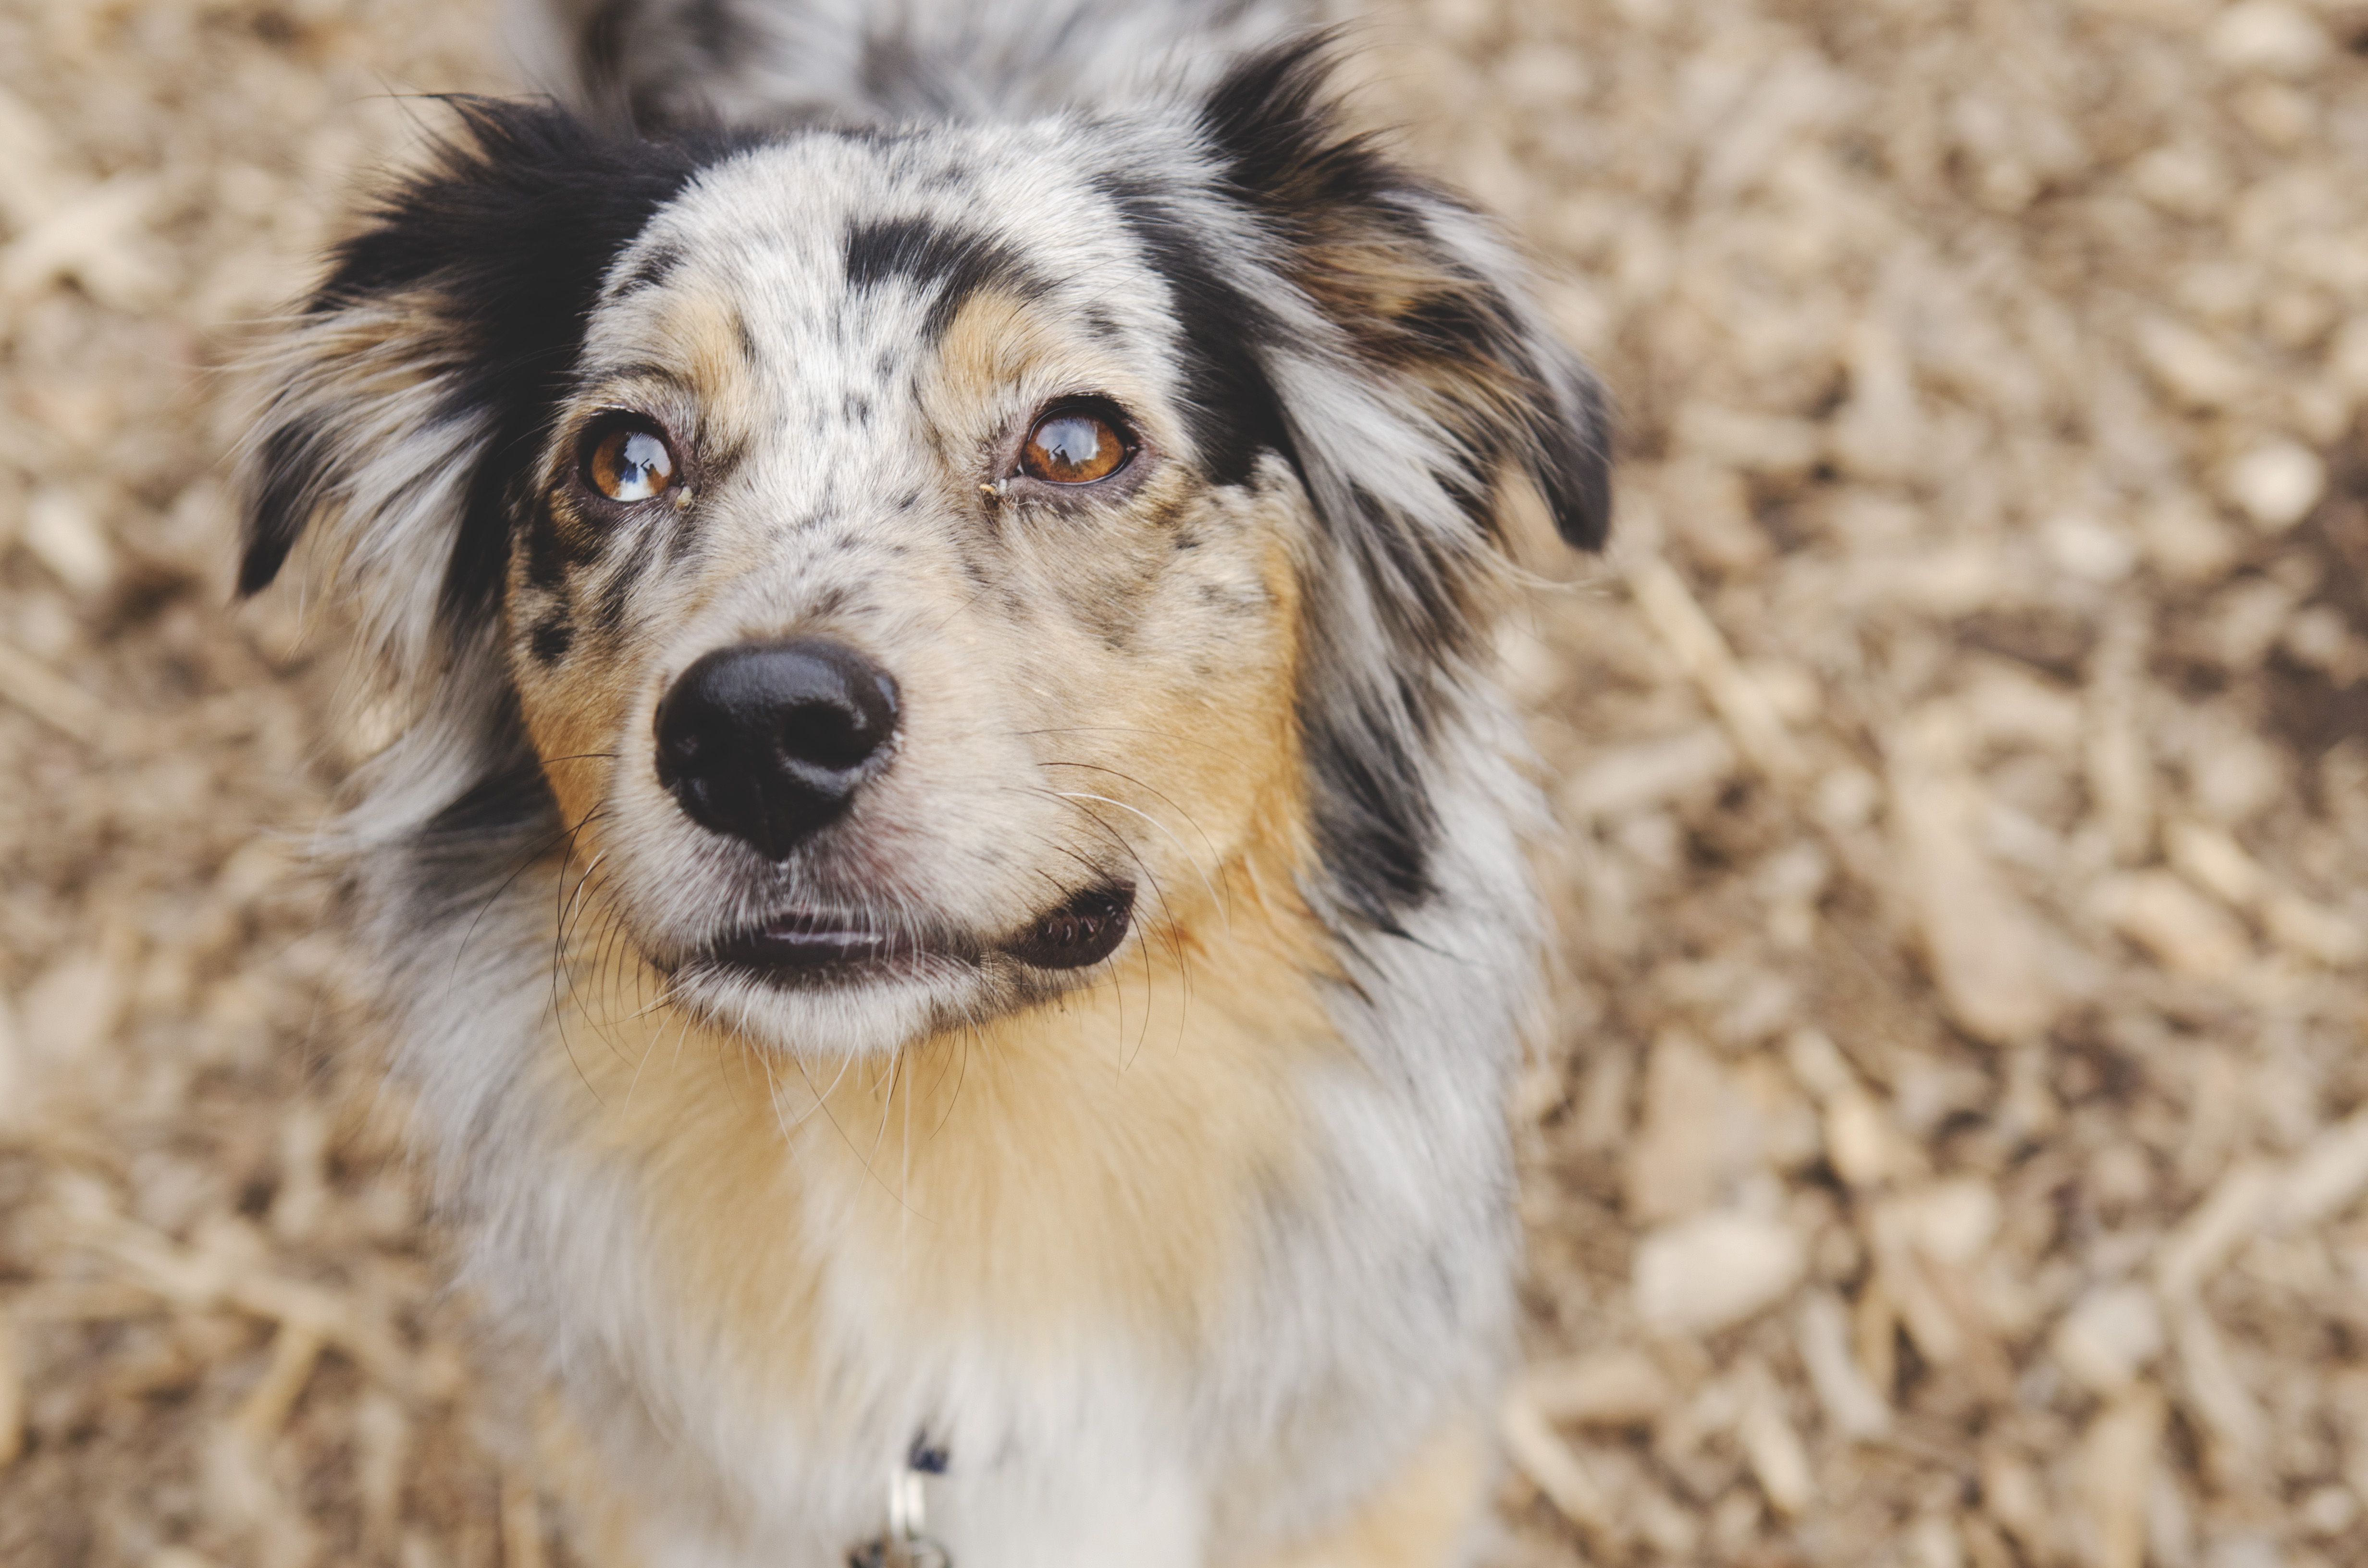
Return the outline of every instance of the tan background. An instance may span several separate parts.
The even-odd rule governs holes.
[[[2294,1568],[2368,1562],[2368,1091],[2360,975],[2368,931],[2368,457],[2354,423],[2368,393],[2368,8],[2296,0],[1431,2],[1394,12],[1373,36],[1368,101],[1533,244],[1562,327],[1602,366],[1624,410],[1622,542],[1608,565],[1539,594],[1506,649],[1569,834],[1547,867],[1566,934],[1554,1033],[1520,1096],[1534,1373],[1509,1405],[1503,1562]],[[518,1440],[531,1401],[515,1381],[465,1371],[466,1311],[438,1297],[438,1247],[352,1048],[365,1035],[325,896],[289,845],[321,816],[357,745],[323,637],[293,593],[232,613],[223,461],[241,427],[225,365],[245,323],[299,290],[360,174],[436,117],[398,93],[504,84],[487,17],[450,0],[12,1],[0,25],[0,1562],[511,1568],[565,1557]]]

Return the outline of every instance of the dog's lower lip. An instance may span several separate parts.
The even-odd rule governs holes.
[[[710,956],[724,965],[787,973],[811,972],[877,963],[915,950],[915,944],[899,934],[851,921],[848,917],[814,912],[794,911],[772,917],[763,925],[730,937],[712,949]]]
[[[962,953],[929,944],[910,934],[869,925],[850,916],[794,909],[719,940],[702,955],[711,963],[785,982],[851,979],[934,952],[948,958]],[[1121,945],[1132,923],[1134,889],[1121,882],[1087,888],[1036,919],[1020,933],[996,945],[994,950],[1033,968],[1054,971],[1084,968],[1101,960]],[[974,962],[978,953],[963,948]]]

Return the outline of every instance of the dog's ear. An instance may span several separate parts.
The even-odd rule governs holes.
[[[271,392],[251,444],[240,592],[250,596],[271,583],[308,527],[331,530],[342,589],[359,602],[367,635],[398,680],[426,676],[488,617],[505,570],[513,491],[580,350],[585,321],[611,263],[694,170],[692,150],[607,135],[547,105],[461,98],[450,100],[461,124],[419,171],[396,183],[335,253],[330,274],[260,360]]]
[[[1320,34],[1245,60],[1197,107],[1197,129],[1217,205],[1186,242],[1170,218],[1167,250],[1192,253],[1219,287],[1195,290],[1201,312],[1217,301],[1234,352],[1207,355],[1212,365],[1247,364],[1256,372],[1206,379],[1267,443],[1280,449],[1306,485],[1315,525],[1301,574],[1307,603],[1296,712],[1308,766],[1310,827],[1321,869],[1321,909],[1340,927],[1404,934],[1407,916],[1441,891],[1433,851],[1446,829],[1439,801],[1443,755],[1493,744],[1459,695],[1468,664],[1485,655],[1480,586],[1499,574],[1503,482],[1518,472],[1534,483],[1563,538],[1577,548],[1600,548],[1610,522],[1606,410],[1596,381],[1544,328],[1524,291],[1519,262],[1486,221],[1346,128],[1328,85],[1327,40]]]
[[[1416,426],[1417,448],[1444,441],[1452,471],[1438,477],[1484,528],[1493,527],[1496,498],[1487,492],[1505,464],[1518,466],[1538,487],[1564,540],[1581,549],[1600,548],[1610,523],[1607,407],[1598,382],[1544,325],[1522,287],[1520,265],[1491,226],[1465,205],[1393,163],[1366,138],[1345,130],[1328,85],[1327,39],[1321,34],[1248,59],[1217,87],[1201,108],[1201,124],[1235,198],[1250,206],[1279,247],[1279,265],[1296,292],[1330,326],[1334,351],[1387,391],[1385,401]],[[1300,430],[1303,445],[1335,434]]]

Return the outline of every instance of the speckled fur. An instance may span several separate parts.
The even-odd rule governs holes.
[[[1503,483],[1534,483],[1573,543],[1599,543],[1606,514],[1600,403],[1584,372],[1537,329],[1508,253],[1480,219],[1337,127],[1315,46],[1275,41],[1286,17],[1264,5],[1080,8],[1054,48],[1015,31],[1018,8],[655,0],[560,19],[586,108],[462,104],[463,135],[376,209],[267,361],[244,585],[261,588],[308,528],[410,722],[369,771],[343,832],[428,1151],[468,1238],[469,1276],[497,1320],[543,1347],[591,1454],[578,1485],[589,1540],[653,1568],[825,1568],[880,1528],[887,1473],[918,1433],[952,1451],[931,1515],[960,1565],[1443,1564],[1459,1560],[1486,1471],[1486,1409],[1508,1345],[1515,1244],[1501,1100],[1531,1005],[1540,920],[1521,857],[1533,803],[1482,655],[1501,579],[1493,526]],[[684,816],[655,778],[651,715],[672,678],[709,649],[792,633],[838,638],[894,672],[905,706],[894,759],[839,824],[775,863]],[[774,989],[700,963],[709,942],[794,900],[928,934],[950,957],[863,987]],[[1074,493],[1006,479],[1033,410],[1081,392],[1118,403],[1142,437],[1123,481]],[[594,514],[571,481],[583,432],[620,407],[659,422],[682,455],[681,489],[627,514]],[[1116,877],[1141,889],[1125,945],[1087,971],[1030,970],[996,944],[1077,892]],[[1193,62],[1162,91],[1095,74],[1149,28]],[[712,23],[747,45],[725,59],[696,29]]]

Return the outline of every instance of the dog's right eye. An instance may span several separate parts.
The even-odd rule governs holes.
[[[598,431],[587,444],[583,463],[585,482],[597,493],[616,502],[641,502],[661,495],[674,485],[677,464],[666,437],[648,424],[619,421]]]

